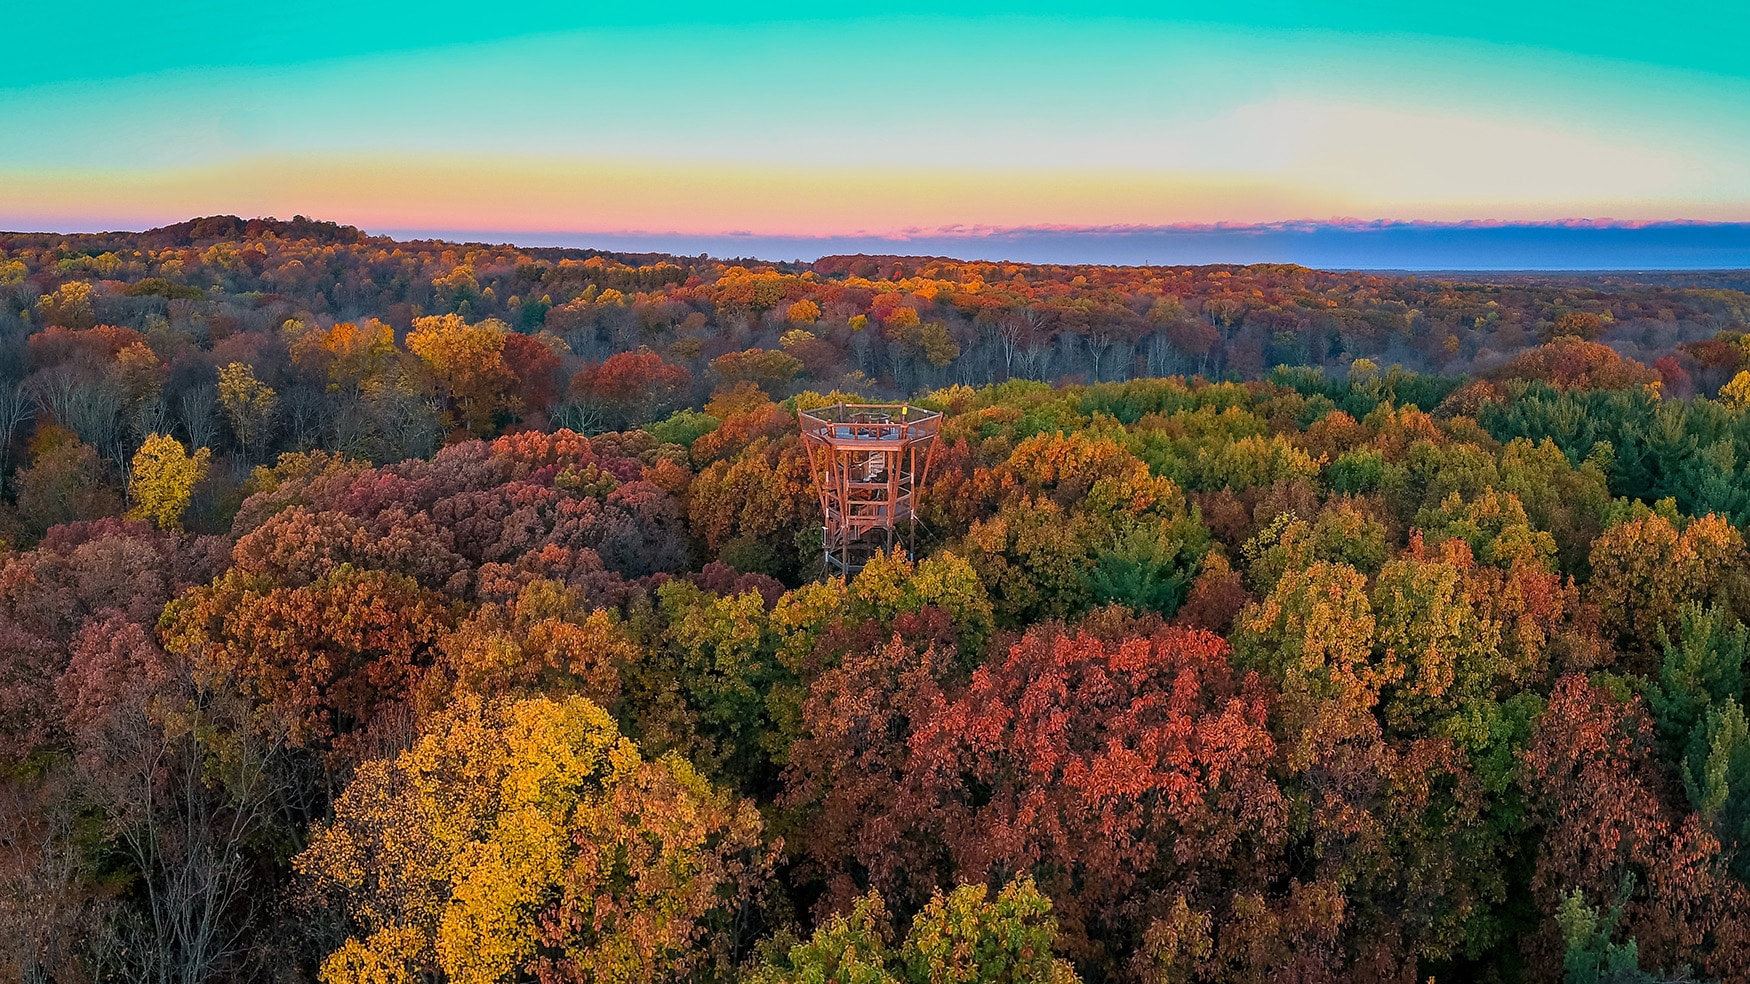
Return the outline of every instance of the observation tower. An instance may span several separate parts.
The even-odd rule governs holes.
[[[861,569],[874,552],[889,550],[898,542],[910,553],[916,522],[913,506],[916,489],[924,483],[942,418],[939,413],[900,404],[840,404],[800,412],[801,431],[824,514],[824,556],[828,571],[850,575]],[[904,523],[904,539],[899,541],[899,526]]]

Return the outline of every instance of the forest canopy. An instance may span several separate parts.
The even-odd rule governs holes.
[[[0,237],[0,978],[31,981],[544,982],[1319,982],[1743,980],[1750,976],[1750,550],[1750,298],[1730,276],[1446,279],[1284,267],[1053,267],[878,256],[783,264],[379,239],[333,223],[214,217],[138,234]],[[880,554],[852,577],[829,577],[797,410],[858,398],[906,399],[943,414],[912,553]]]

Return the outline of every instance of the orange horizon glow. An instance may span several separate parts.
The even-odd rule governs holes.
[[[1539,204],[1512,200],[1392,201],[1269,174],[1164,173],[1122,169],[1012,169],[1006,170],[789,167],[700,163],[325,156],[258,157],[205,166],[143,170],[72,169],[11,174],[0,186],[0,215],[42,227],[143,227],[221,211],[247,215],[312,215],[371,229],[439,229],[527,233],[611,232],[885,237],[1025,228],[1151,227],[1205,224],[1259,224],[1344,217],[1373,220],[1544,222],[1608,217],[1620,221],[1750,221],[1750,205],[1732,202],[1596,198]]]

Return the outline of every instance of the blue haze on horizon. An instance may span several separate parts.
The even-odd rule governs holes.
[[[428,230],[381,230],[398,238],[435,238],[458,241],[513,243],[525,247],[563,247],[787,261],[858,253],[1037,263],[1144,265],[1291,263],[1321,269],[1419,271],[1597,271],[1750,270],[1750,223],[1602,225],[1516,224],[1470,225],[1394,223],[1359,226],[1299,223],[1274,226],[1080,230],[1026,229],[971,235],[789,237],[761,235],[463,233]]]

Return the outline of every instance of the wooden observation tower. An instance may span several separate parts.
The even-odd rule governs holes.
[[[854,574],[877,551],[890,550],[898,541],[910,552],[916,519],[913,509],[915,491],[925,482],[942,415],[902,404],[837,404],[800,413],[801,430],[824,515],[824,556],[829,573]],[[898,540],[900,524],[904,524],[904,540]]]

